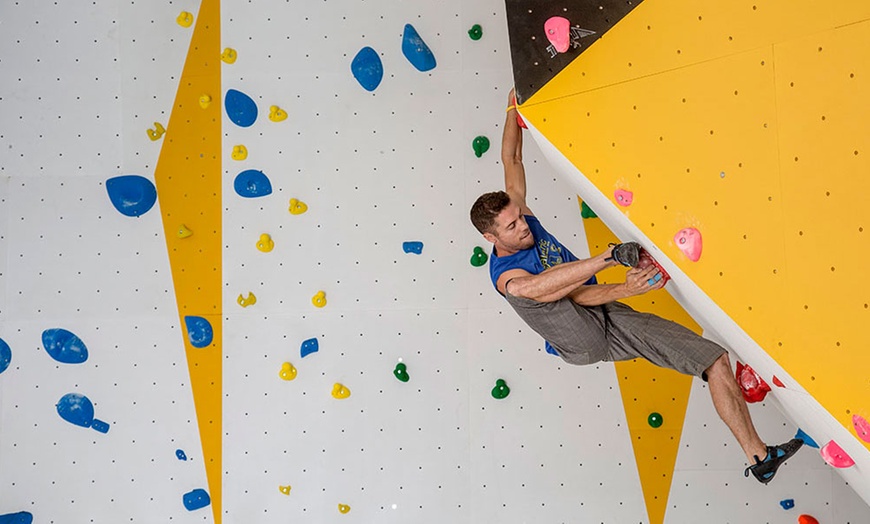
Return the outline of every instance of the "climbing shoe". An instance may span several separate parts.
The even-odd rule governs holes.
[[[605,261],[613,260],[624,266],[631,267],[636,267],[639,261],[641,246],[635,242],[629,242],[621,244],[608,244],[613,247],[610,258],[609,256]]]
[[[766,484],[770,482],[775,475],[778,468],[789,458],[797,452],[804,443],[802,439],[795,438],[786,443],[776,446],[767,446],[768,453],[764,460],[760,460],[758,456],[755,456],[756,464],[749,466],[744,473],[747,478],[750,472],[761,483]]]

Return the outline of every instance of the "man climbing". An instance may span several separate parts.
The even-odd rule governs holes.
[[[650,314],[637,312],[617,300],[659,289],[665,284],[655,267],[637,268],[640,246],[633,242],[613,246],[603,253],[588,259],[579,260],[542,226],[526,204],[526,180],[522,157],[522,135],[514,105],[510,105],[507,112],[502,142],[505,190],[483,194],[477,199],[470,211],[471,222],[493,247],[490,263],[490,276],[495,287],[527,324],[545,339],[565,362],[579,365],[644,358],[657,365],[707,380],[715,408],[742,448],[750,464],[745,473],[766,484],[773,478],[778,468],[802,446],[803,441],[796,438],[779,446],[768,446],[759,438],[732,370],[727,350],[675,323]],[[593,275],[615,265],[627,266],[626,281],[619,284],[598,284]],[[513,104],[512,90],[508,101]]]

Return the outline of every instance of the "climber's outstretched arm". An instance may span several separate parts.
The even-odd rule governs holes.
[[[512,201],[519,205],[521,214],[526,215],[533,215],[526,203],[526,180],[522,157],[523,138],[521,129],[517,122],[517,113],[515,107],[514,92],[512,88],[508,98],[508,108],[503,132],[501,157],[504,168],[505,190],[510,196]]]

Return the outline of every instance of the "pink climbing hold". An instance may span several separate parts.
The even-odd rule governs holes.
[[[825,462],[836,468],[847,468],[852,466],[856,463],[833,439],[821,448],[820,453]]]
[[[614,197],[618,205],[625,207],[627,207],[631,205],[633,201],[633,194],[631,191],[619,189],[614,192]]]
[[[866,442],[870,442],[870,424],[864,417],[857,415],[853,415],[852,420],[855,429],[857,434],[860,438]]]
[[[543,26],[547,37],[558,53],[563,53],[567,51],[570,45],[570,22],[565,18],[556,16],[548,19]]]
[[[767,383],[748,365],[744,365],[738,361],[736,367],[736,377],[738,384],[742,390],[743,396],[747,403],[753,403],[762,401],[771,389]]]
[[[679,249],[693,262],[697,262],[700,258],[702,250],[702,240],[701,233],[695,228],[684,228],[677,233],[674,237],[674,241]]]

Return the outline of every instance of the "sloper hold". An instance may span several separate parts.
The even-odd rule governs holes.
[[[58,362],[69,364],[77,364],[84,363],[88,358],[88,351],[86,345],[75,335],[69,331],[59,328],[43,330],[42,337],[42,343],[48,355]]]
[[[415,68],[422,72],[428,71],[436,67],[436,61],[434,55],[430,49],[422,39],[414,27],[410,24],[406,24],[403,33],[402,51],[404,55]]]
[[[81,427],[90,428],[102,433],[107,433],[109,428],[109,424],[103,421],[94,418],[94,408],[92,403],[87,396],[77,393],[68,393],[59,400],[56,405],[56,410],[61,418],[70,423]]]
[[[245,198],[254,198],[266,196],[272,193],[272,187],[269,179],[262,171],[250,169],[240,172],[234,180],[234,189],[237,194]]]
[[[22,512],[0,515],[0,524],[32,524],[33,520],[33,516],[31,513],[22,511]]]
[[[870,423],[863,417],[859,415],[853,415],[852,419],[853,425],[859,438],[866,442],[870,442]]]
[[[3,373],[8,367],[11,362],[12,358],[12,354],[11,349],[7,343],[4,340],[0,339],[0,373]]]
[[[300,348],[301,359],[312,353],[319,352],[319,344],[317,338],[311,338],[303,341]]]
[[[210,345],[213,339],[213,330],[209,321],[203,317],[195,316],[185,316],[185,323],[187,328],[189,341],[194,348],[204,348]]]
[[[156,188],[152,182],[146,178],[136,175],[125,175],[111,178],[106,181],[106,187],[110,200],[115,208],[123,215],[133,217],[138,217],[151,209],[157,200]]]
[[[854,460],[838,445],[835,441],[831,440],[820,449],[820,453],[825,462],[836,468],[849,468],[855,464]]]
[[[211,501],[208,493],[204,489],[198,488],[183,495],[183,504],[188,511],[192,511],[203,508],[209,505]]]
[[[356,55],[351,64],[351,70],[354,77],[365,90],[372,92],[377,88],[382,80],[383,76],[383,64],[377,52],[372,48],[367,46],[362,48]]]
[[[233,89],[229,89],[225,96],[225,107],[228,118],[234,123],[240,127],[249,127],[255,123],[258,113],[258,109],[256,104],[251,97],[240,91]]]

